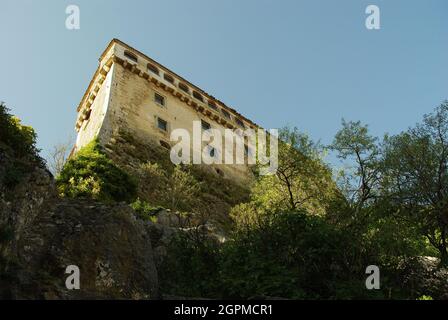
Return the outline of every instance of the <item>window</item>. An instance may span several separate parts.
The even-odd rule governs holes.
[[[147,64],[148,70],[157,75],[159,75],[159,70],[156,66],[152,64],[148,64],[148,66]]]
[[[213,101],[208,101],[208,105],[211,109],[216,110],[218,109],[216,105]]]
[[[203,101],[203,99],[202,95],[195,91],[193,91],[193,97],[201,101],[202,103]]]
[[[164,131],[167,131],[168,124],[167,121],[164,120],[158,117],[157,120],[157,124],[158,128]]]
[[[171,83],[174,83],[174,78],[170,75],[165,73],[164,75],[164,79]]]
[[[207,130],[211,129],[211,125],[207,122],[203,120],[201,120],[201,125],[203,130]]]
[[[125,57],[134,62],[137,63],[138,60],[136,55],[128,51],[125,51],[124,54]]]
[[[222,114],[228,119],[231,119],[231,117],[230,113],[223,109],[221,109]]]
[[[160,145],[165,148],[167,149],[171,149],[171,147],[169,143],[163,140],[160,140]]]
[[[245,128],[245,126],[243,122],[238,118],[235,118],[235,121],[240,127]]]
[[[89,120],[91,113],[92,109],[89,109],[88,111],[84,113],[84,119],[85,121]]]
[[[155,93],[154,96],[154,101],[158,104],[162,106],[165,106],[165,97],[157,93]]]
[[[245,155],[248,156],[250,151],[248,146],[246,145],[245,144],[244,149]]]
[[[179,83],[179,85],[178,85],[180,89],[187,93],[189,93],[189,89],[188,86],[187,86],[184,84],[183,83]]]

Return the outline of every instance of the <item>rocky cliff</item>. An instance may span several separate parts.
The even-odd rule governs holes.
[[[23,299],[155,299],[159,297],[157,272],[150,237],[151,223],[142,221],[136,218],[132,209],[127,204],[114,204],[108,205],[91,200],[71,199],[62,199],[58,197],[52,175],[38,162],[33,160],[31,156],[19,159],[15,157],[12,147],[0,142],[0,298]],[[69,274],[64,274],[68,265],[77,265],[80,270],[80,290],[67,290],[65,283]],[[24,164],[18,172],[17,166],[19,162]]]

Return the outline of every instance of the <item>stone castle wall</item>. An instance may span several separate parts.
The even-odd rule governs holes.
[[[193,138],[193,121],[205,121],[214,129],[221,131],[224,138],[224,130],[238,127],[234,121],[243,121],[237,113],[232,114],[230,119],[224,119],[224,113],[218,105],[216,109],[209,108],[207,96],[201,91],[202,102],[194,97],[193,91],[200,91],[189,85],[189,94],[179,88],[180,84],[190,84],[181,78],[157,65],[161,73],[155,74],[148,69],[148,58],[140,56],[139,53],[120,43],[113,43],[105,52],[100,61],[99,70],[95,75],[83,101],[80,106],[78,123],[79,131],[75,150],[78,150],[97,136],[103,145],[107,143],[111,137],[119,131],[125,131],[133,135],[137,139],[144,143],[149,142],[167,147],[176,143],[170,141],[170,132],[175,129],[180,128],[188,130]],[[212,164],[217,173],[237,182],[246,183],[252,179],[252,175],[249,165],[234,164],[230,165]],[[158,118],[167,122],[167,131],[161,130],[158,126]],[[159,104],[156,100],[156,95],[163,96],[164,105]],[[253,124],[244,120],[244,128],[254,128]],[[217,150],[218,156],[224,157],[225,150]],[[130,59],[126,52],[131,53],[137,60]],[[166,80],[165,74],[171,76],[172,82]],[[85,103],[91,111],[86,111]],[[200,152],[200,150],[192,150],[192,152]],[[94,93],[93,99],[89,99]],[[237,150],[233,149],[234,155]]]

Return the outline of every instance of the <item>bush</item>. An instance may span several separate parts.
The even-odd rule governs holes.
[[[161,206],[155,207],[151,205],[147,202],[143,201],[138,198],[137,200],[132,203],[131,204],[132,209],[133,208],[137,215],[137,217],[143,220],[147,220],[151,221],[155,223],[157,220],[156,213],[163,208],[159,207]]]
[[[9,109],[2,103],[0,103],[0,142],[2,142],[9,147],[10,147],[16,157],[34,156],[38,156],[38,149],[35,147],[37,135],[32,127],[22,125],[19,119],[9,114]]]
[[[0,103],[0,159],[3,158],[1,153],[6,152],[13,161],[3,161],[4,168],[0,172],[0,185],[4,185],[8,189],[12,190],[17,185],[30,173],[35,166],[44,167],[45,163],[38,153],[39,151],[36,147],[36,135],[34,129],[28,126],[22,125],[19,119],[9,114],[9,109],[2,103]]]
[[[164,259],[159,271],[159,279],[162,292],[179,296],[197,298],[203,297],[212,298],[219,298],[222,296],[221,291],[221,281],[219,275],[220,248],[216,242],[209,238],[199,229],[194,229],[177,234],[172,240],[167,251],[170,254]]]
[[[273,296],[298,299],[325,299],[384,298],[384,291],[365,290],[365,267],[376,262],[354,239],[344,231],[336,228],[320,217],[311,216],[304,212],[286,213],[266,215],[259,218],[256,226],[241,228],[234,232],[225,243],[218,245],[210,238],[185,236],[173,242],[169,250],[170,256],[161,269],[161,277],[164,288],[168,293],[189,295],[212,298],[220,298],[245,299],[258,296]],[[195,269],[194,276],[190,271]]]
[[[139,188],[139,193],[145,200],[175,211],[191,211],[198,208],[198,203],[197,199],[200,195],[202,184],[198,182],[192,174],[188,166],[177,165],[170,171],[163,169],[159,164],[148,162],[140,166],[139,179],[140,183]]]
[[[130,203],[136,198],[137,185],[133,178],[114,164],[106,155],[103,151],[97,140],[94,140],[78,152],[76,156],[67,162],[57,179],[57,185],[60,195],[64,197],[76,198],[81,197],[89,198],[107,202],[116,201],[124,201]]]
[[[351,262],[356,260],[360,253],[354,247],[350,238],[319,217],[309,215],[304,212],[293,212],[267,215],[261,217],[257,226],[252,228],[241,229],[234,235],[234,239],[225,246],[223,254],[222,276],[226,290],[225,295],[234,298],[245,298],[255,295],[276,296],[299,299],[315,299],[348,298],[336,290],[345,285],[349,279],[359,279],[355,285],[360,289],[365,289],[362,279],[364,271],[358,270],[352,270]]]

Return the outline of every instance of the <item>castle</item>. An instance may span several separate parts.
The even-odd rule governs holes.
[[[157,144],[162,148],[170,149],[174,143],[170,141],[170,132],[178,127],[193,132],[193,121],[200,121],[203,129],[217,129],[223,132],[227,129],[258,129],[257,125],[220,101],[154,60],[119,40],[113,38],[99,59],[99,65],[77,109],[78,115],[76,123],[77,137],[74,153],[97,137],[101,145],[105,145],[118,130],[124,130],[140,141]],[[252,178],[252,173],[248,164],[213,164],[214,173],[240,183],[244,183]],[[222,154],[224,150],[211,150],[211,152]],[[245,152],[255,152],[246,145]]]

